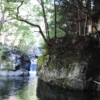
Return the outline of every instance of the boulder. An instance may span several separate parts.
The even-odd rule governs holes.
[[[41,68],[38,66],[37,65],[37,70],[38,68],[39,67],[39,70],[38,70],[37,71],[39,78],[39,79],[43,80],[43,81],[51,84],[60,86],[64,88],[67,88],[75,90],[83,90],[87,89],[87,87],[91,86],[90,85],[89,83],[89,86],[87,86],[86,79],[86,73],[88,64],[83,62],[79,63],[77,62],[73,62],[75,63],[69,64],[70,65],[66,68],[63,68],[63,67],[59,69],[53,68],[53,69],[49,67],[50,68],[45,67],[41,67]],[[92,86],[91,87],[92,89]]]
[[[27,70],[28,71],[30,71],[30,62],[31,64],[30,59],[27,55],[23,54],[21,57],[17,57],[16,55],[16,57],[15,70],[22,69],[23,68]]]
[[[12,76],[10,77],[15,76],[13,77],[18,76],[28,76],[29,74],[29,72],[28,71],[24,71],[20,70],[14,71],[2,70],[0,72],[0,76],[8,76],[6,77]]]
[[[8,76],[23,76],[23,72],[20,70],[16,70],[18,71],[8,71],[7,77]]]

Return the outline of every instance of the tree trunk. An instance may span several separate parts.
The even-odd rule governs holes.
[[[50,37],[49,39],[49,30],[47,20],[44,7],[44,2],[45,1],[41,0],[41,4],[43,12],[44,19],[45,25],[45,27],[47,39],[49,42]]]
[[[40,26],[35,24],[33,24],[25,20],[22,19],[18,20],[26,23],[32,26],[37,27],[38,27],[40,33],[46,43],[48,44],[48,42],[43,33]]]
[[[55,17],[54,20],[54,24],[55,26],[54,26],[55,38],[58,36],[56,36],[57,32],[56,34],[56,7],[55,0],[54,1],[54,13]]]
[[[48,43],[48,41],[43,33],[43,32],[40,26],[36,24],[34,24],[26,20],[22,19],[19,18],[19,10],[20,8],[23,5],[23,1],[21,1],[21,4],[17,7],[17,14],[16,15],[17,20],[24,22],[32,26],[37,27],[39,29],[39,31],[43,39],[44,39],[45,42],[47,45],[50,46],[50,44]],[[47,29],[48,29],[47,33],[48,32],[48,39],[49,39],[49,28],[48,28],[48,24],[47,24]],[[46,20],[46,15],[44,19],[45,19],[46,22],[48,21]],[[44,9],[44,5],[42,4],[43,9]],[[43,1],[43,0],[40,0]],[[45,12],[44,12],[45,15]],[[42,2],[43,3],[43,2]],[[43,10],[44,11],[44,10]]]
[[[85,38],[86,37],[87,31],[87,22],[88,14],[86,14],[85,22],[84,33]]]
[[[81,35],[81,22],[79,22],[79,35]],[[80,19],[80,10],[78,10],[78,19]]]
[[[4,20],[5,13],[2,13],[2,16],[0,22],[0,32],[1,34],[1,29],[3,24],[5,23],[3,22]]]

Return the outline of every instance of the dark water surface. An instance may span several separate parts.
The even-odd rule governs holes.
[[[98,92],[87,92],[75,91],[71,91],[62,89],[55,86],[50,86],[52,85],[47,84],[37,78],[38,77],[33,76],[35,77],[31,76],[33,77],[15,77],[13,78],[9,77],[11,78],[5,77],[0,77],[0,100],[100,100],[100,93]]]
[[[30,73],[31,73],[29,77],[0,77],[0,100],[100,100],[100,92],[88,91],[89,92],[75,91],[71,91],[59,88],[59,87],[48,85],[50,84],[47,84],[37,78],[35,70],[36,66],[34,63],[32,66],[31,64],[31,69],[32,69]]]

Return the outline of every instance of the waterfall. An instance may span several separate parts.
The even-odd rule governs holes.
[[[30,76],[36,76],[36,72],[37,60],[36,58],[32,58],[31,60],[30,69],[29,74],[30,72]]]

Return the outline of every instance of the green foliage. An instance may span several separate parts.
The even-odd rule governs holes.
[[[47,58],[43,57],[44,56],[40,56],[38,57],[38,61],[37,65],[39,66],[43,65],[44,66],[46,62]]]
[[[28,55],[28,52],[27,51],[22,49],[23,48],[19,48],[15,51],[18,53],[24,54]]]
[[[6,59],[8,52],[9,54],[9,48],[8,50],[7,46],[4,46],[0,45],[0,55],[1,59]]]
[[[100,1],[98,0],[92,0],[93,5],[92,10],[95,11],[99,11],[100,9]]]
[[[52,71],[54,68],[55,67],[49,66],[48,69],[48,71]]]

